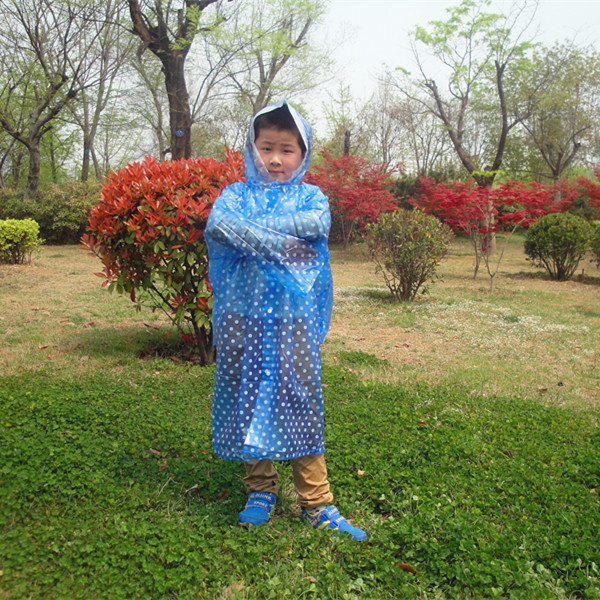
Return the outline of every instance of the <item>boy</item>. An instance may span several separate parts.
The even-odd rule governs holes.
[[[272,460],[290,460],[303,520],[315,528],[347,533],[357,540],[366,539],[366,533],[352,526],[331,503],[333,499],[327,477],[324,452],[320,349],[328,329],[332,305],[332,284],[327,241],[330,225],[329,203],[319,188],[301,182],[310,162],[311,126],[285,101],[263,108],[250,123],[245,152],[246,182],[228,186],[214,204],[205,230],[210,259],[210,280],[213,290],[213,329],[217,355],[213,408],[213,446],[219,457],[244,461],[248,499],[238,518],[243,526],[266,524],[275,505],[278,479]]]

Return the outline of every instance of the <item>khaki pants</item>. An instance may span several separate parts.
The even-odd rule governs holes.
[[[327,479],[327,472],[324,455],[311,455],[289,460],[292,466],[294,483],[300,507],[310,508],[325,504],[332,504],[333,496],[330,490],[330,485]],[[278,475],[273,463],[269,458],[256,461],[245,462],[246,476],[243,480],[248,493],[254,491],[278,494]]]

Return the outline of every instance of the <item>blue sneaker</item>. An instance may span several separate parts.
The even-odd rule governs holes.
[[[302,517],[303,521],[318,530],[328,529],[334,536],[339,532],[349,533],[354,540],[365,540],[367,536],[366,532],[351,525],[339,512],[335,506],[327,506],[314,514],[305,508],[302,510]]]
[[[239,513],[239,523],[243,525],[247,525],[251,526],[260,525],[268,522],[275,505],[276,499],[276,495],[272,493],[260,492],[250,492],[244,510]]]

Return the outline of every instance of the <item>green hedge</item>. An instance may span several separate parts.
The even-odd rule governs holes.
[[[34,250],[38,248],[42,245],[42,241],[39,237],[39,226],[33,219],[17,220],[11,219],[9,220],[0,220],[0,263],[15,264],[20,264],[31,261],[31,256]]]
[[[9,219],[33,219],[38,223],[41,235],[47,243],[58,244],[78,243],[87,226],[90,209],[97,204],[100,198],[100,183],[96,181],[82,182],[72,181],[62,184],[53,184],[41,190],[35,199],[24,199],[22,192],[16,192],[12,190],[0,190],[0,218]]]

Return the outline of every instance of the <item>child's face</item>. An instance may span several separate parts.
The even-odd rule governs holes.
[[[269,173],[275,181],[288,181],[301,164],[303,159],[302,151],[295,133],[289,130],[282,130],[275,128],[264,128],[259,131],[259,134],[255,141],[255,145]]]

